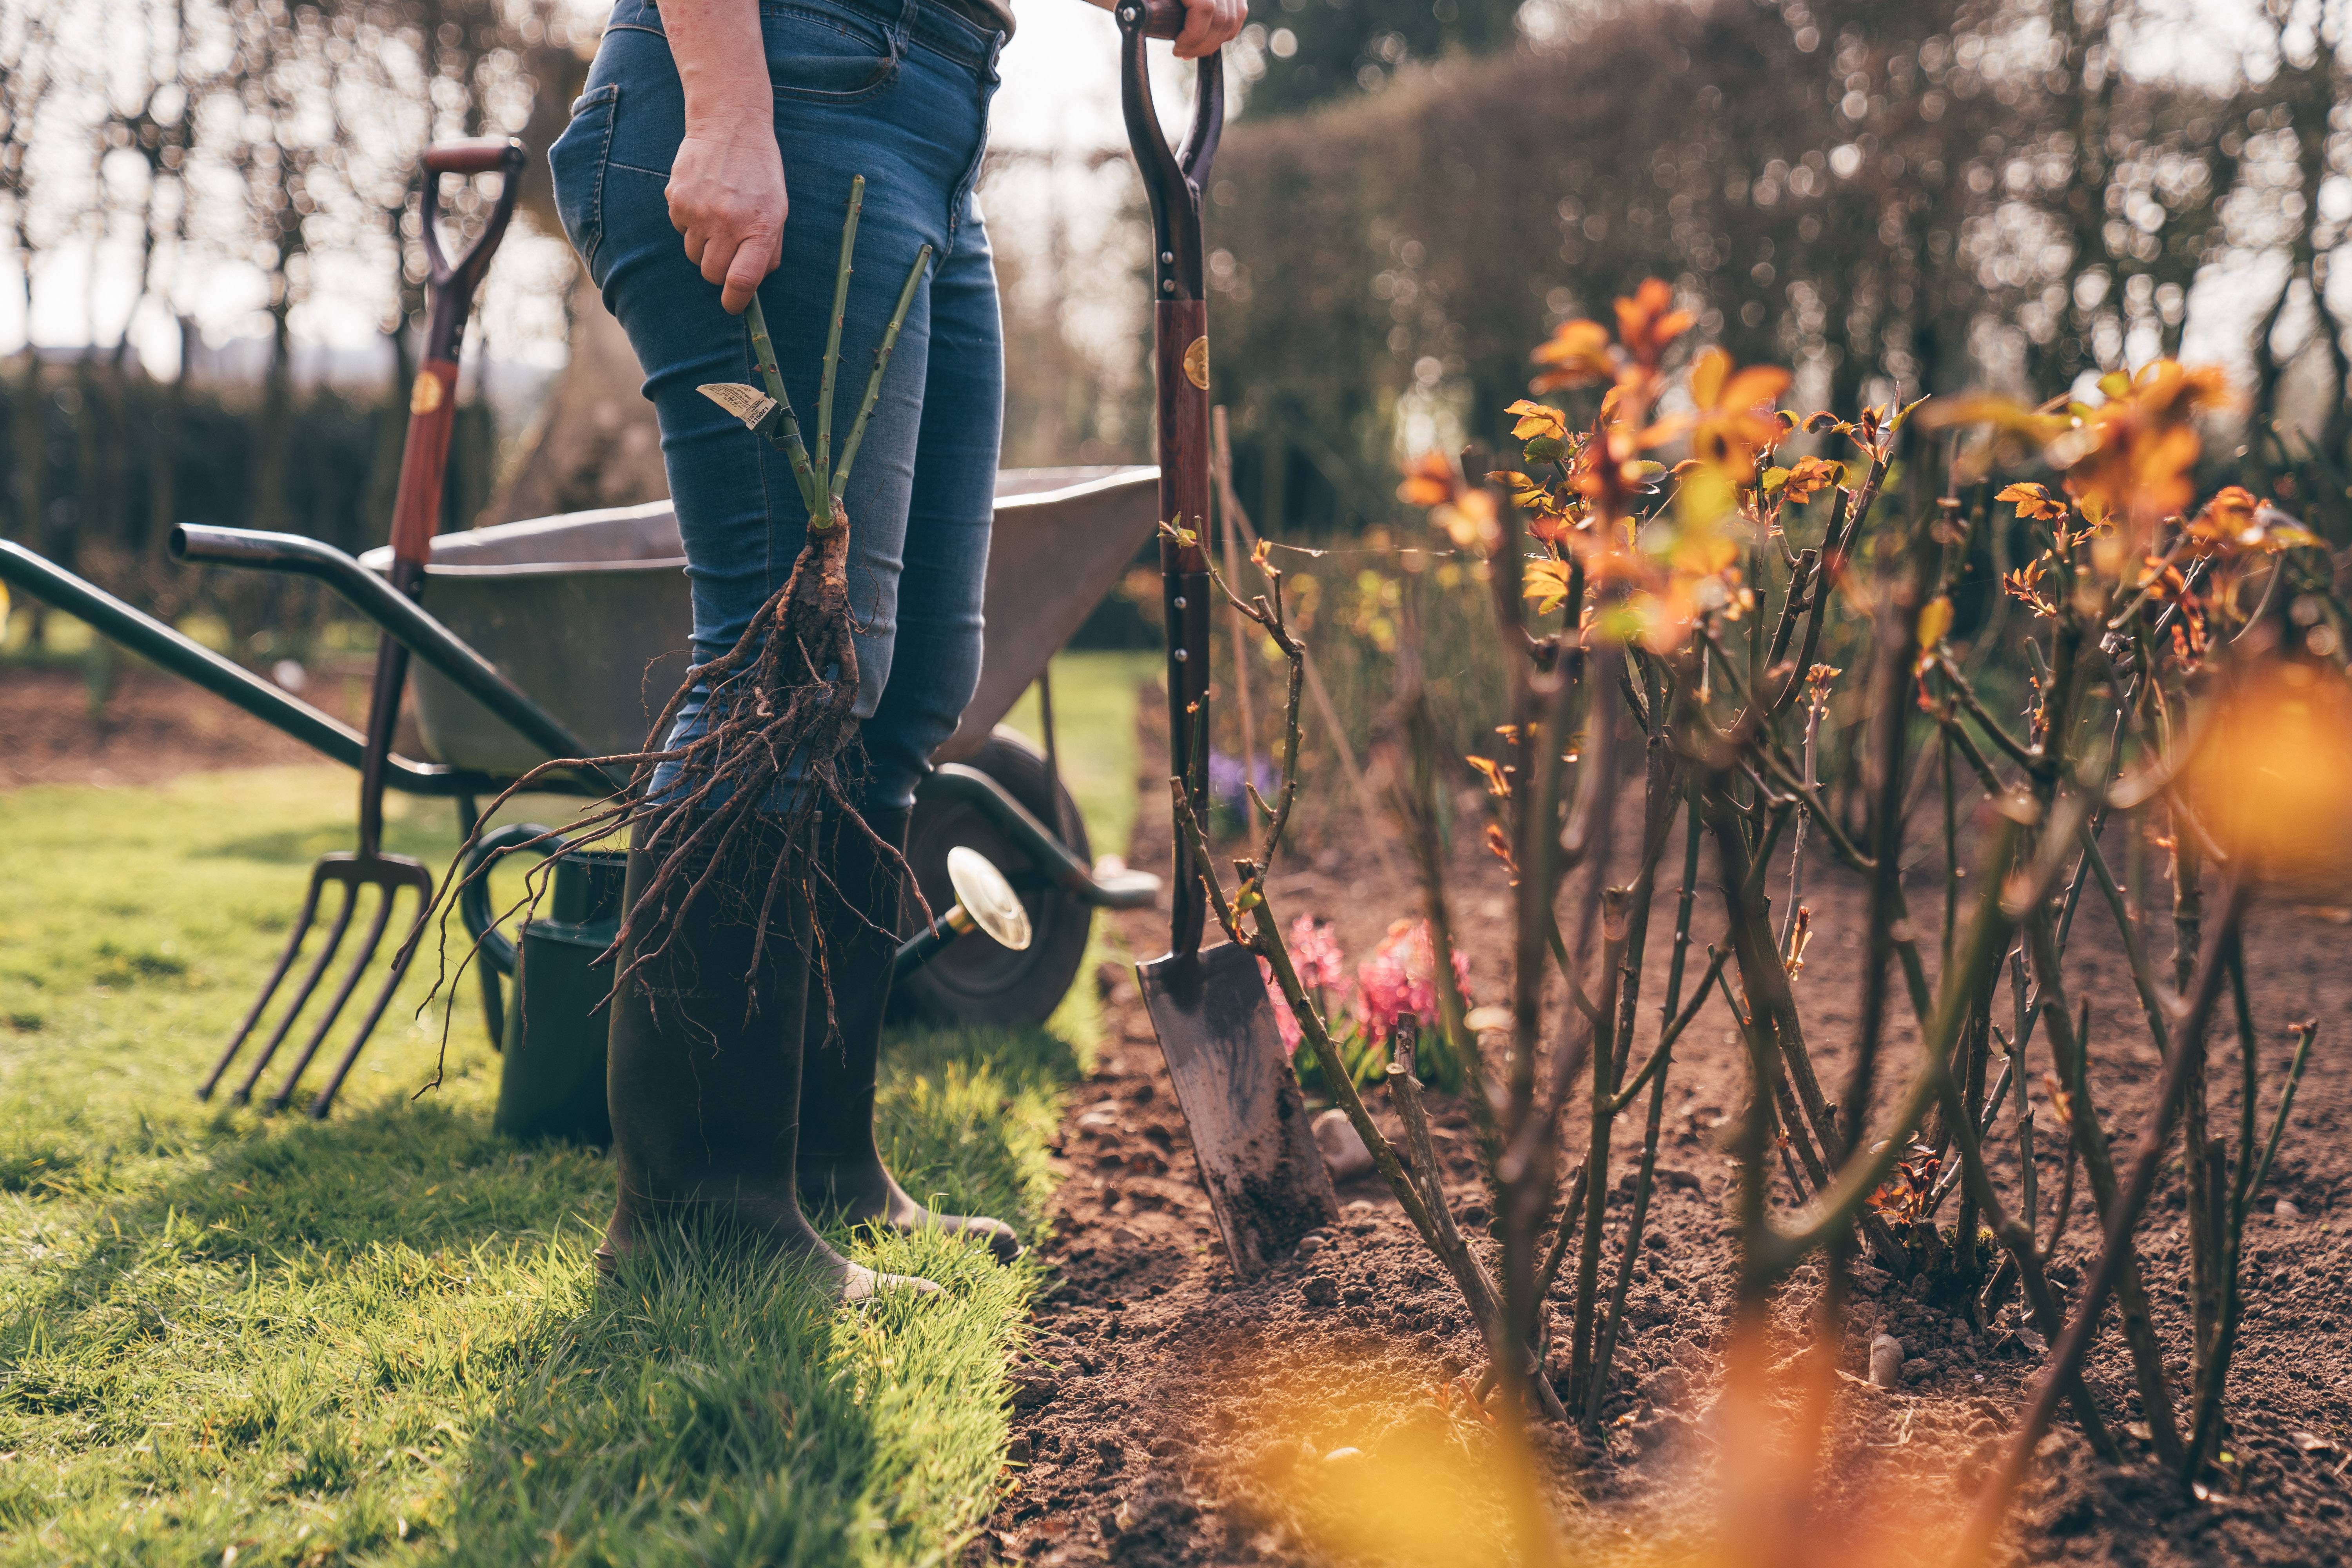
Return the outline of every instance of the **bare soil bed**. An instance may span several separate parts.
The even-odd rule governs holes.
[[[149,667],[126,661],[100,710],[93,717],[86,677],[73,668],[0,666],[0,790],[41,784],[128,785],[159,783],[194,771],[316,763],[319,753],[187,682]],[[366,705],[365,663],[311,673],[300,699],[350,724],[360,723]]]
[[[1455,1380],[1484,1364],[1472,1320],[1374,1174],[1341,1185],[1341,1223],[1263,1279],[1240,1283],[1224,1262],[1150,1024],[1128,972],[1106,964],[1107,1036],[1096,1078],[1076,1097],[1056,1151],[1066,1173],[1041,1252],[1056,1271],[1015,1380],[1014,1486],[974,1553],[1048,1563],[1197,1565],[1361,1562],[1382,1554],[1347,1531],[1348,1510],[1398,1489],[1408,1494],[1389,1531],[1411,1561],[1494,1562],[1498,1553],[1464,1528],[1445,1455],[1475,1466],[1490,1439]],[[2252,981],[2265,1045],[2262,1105],[2273,1106],[2288,1053],[2277,1045],[2291,1017],[2326,1021],[2283,1148],[2247,1237],[2250,1306],[2231,1381],[2228,1459],[2201,1500],[2178,1488],[2131,1436],[2125,1465],[2104,1464],[2063,1415],[2020,1497],[2007,1547],[2019,1560],[2151,1564],[2352,1562],[2352,1331],[2343,1317],[2352,1254],[2352,1084],[2340,1023],[2352,1005],[2352,944],[2336,911],[2278,900],[2261,909],[2247,933]],[[1567,1427],[1541,1434],[1559,1518],[1598,1561],[1712,1559],[1724,1529],[1717,1484],[1726,1447],[1719,1360],[1733,1264],[1726,1120],[1743,1098],[1745,1062],[1718,999],[1684,1037],[1674,1068],[1659,1184],[1600,1439],[1591,1450]],[[1866,1268],[1843,1346],[1822,1508],[1822,1562],[1933,1562],[1955,1528],[2042,1355],[2010,1308],[1985,1331]],[[2083,910],[2068,961],[2077,994],[2090,996],[2107,1126],[2124,1147],[2141,1126],[2158,1077],[2113,928],[2095,906]],[[1278,909],[1332,919],[1352,963],[1413,903],[1360,841],[1328,847],[1272,882]],[[1849,1032],[1864,898],[1854,879],[1822,867],[1808,875],[1816,938],[1798,985],[1817,1043]],[[2186,1345],[2186,1246],[2177,1164],[2140,1232],[2161,1340]],[[1502,994],[1507,889],[1498,868],[1465,852],[1455,887],[1477,997]],[[2087,1376],[2117,1434],[2138,1418],[2130,1370],[2111,1315]],[[1459,1215],[1484,1221],[1465,1111],[1449,1103],[1438,1120]],[[1809,1266],[1782,1292],[1774,1354],[1794,1365],[1821,1279]],[[1132,864],[1165,864],[1169,812],[1148,761]],[[2099,1244],[2088,1195],[2079,1197],[2053,1276],[2075,1289]],[[1880,1331],[1903,1342],[1900,1388],[1867,1385],[1867,1347]],[[1164,950],[1164,914],[1119,916],[1118,937],[1139,957]],[[2234,1127],[2234,1047],[2216,1043],[2213,1124]],[[1663,877],[1645,996],[1660,995],[1673,909]],[[1416,1490],[1459,1548],[1410,1544]],[[2058,1191],[2063,1143],[2046,1131],[2039,1144],[2042,1192]],[[1702,942],[1722,926],[1712,884],[1704,884],[1694,936]],[[1639,1131],[1622,1135],[1611,1178],[1630,1182]],[[1988,1142],[2014,1173],[2017,1147],[2006,1115]],[[1893,1042],[1898,1077],[1916,1042],[1906,1031]],[[2172,1365],[2175,1399],[2186,1405],[2186,1358]]]

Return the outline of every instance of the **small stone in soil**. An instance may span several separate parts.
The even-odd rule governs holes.
[[[2283,1197],[2276,1200],[2273,1211],[2275,1216],[2282,1219],[2297,1219],[2303,1217],[2303,1211],[2292,1200]]]
[[[1343,1181],[1371,1170],[1375,1161],[1344,1110],[1334,1108],[1316,1116],[1310,1130],[1327,1169],[1333,1179]]]
[[[1317,1275],[1308,1277],[1301,1285],[1302,1297],[1310,1306],[1327,1307],[1335,1304],[1339,1298],[1339,1288],[1336,1280],[1328,1276]]]
[[[1904,1352],[1901,1342],[1889,1334],[1880,1333],[1872,1341],[1869,1355],[1869,1382],[1879,1388],[1894,1388],[1900,1380]]]

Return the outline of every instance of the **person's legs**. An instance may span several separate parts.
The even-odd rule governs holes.
[[[982,605],[1003,417],[1003,349],[993,263],[977,202],[968,199],[950,251],[936,267],[929,295],[929,350],[898,587],[894,674],[861,730],[866,755],[865,805],[879,811],[908,809],[934,751],[953,733],[977,685],[982,649]]]
[[[788,576],[803,540],[806,515],[782,458],[695,390],[711,382],[756,383],[747,331],[686,258],[662,194],[683,129],[683,95],[653,5],[621,0],[571,127],[550,155],[564,224],[636,351],[656,408],[691,582],[697,662],[728,650]],[[966,183],[981,152],[994,50],[971,29],[964,58],[920,45],[936,25],[912,0],[812,0],[761,14],[792,203],[781,265],[760,289],[780,365],[812,444],[843,215],[854,175],[867,180],[835,400],[835,450],[853,420],[881,333],[909,266],[925,242],[950,257]],[[799,1222],[793,1184],[807,973],[797,933],[768,929],[761,963],[751,967],[742,943],[762,940],[758,899],[785,847],[779,836],[748,864],[721,866],[710,915],[688,910],[673,933],[688,947],[639,976],[615,1002],[610,1086],[622,1189],[609,1239],[624,1250],[648,1213],[680,1203],[716,1207],[790,1249],[823,1248]],[[860,667],[857,712],[870,717],[891,683],[901,572],[926,394],[935,283],[917,291],[845,500],[851,524],[850,590]],[[727,970],[773,994],[719,994],[727,954],[746,960]],[[689,700],[671,741],[697,732],[701,704]],[[719,1028],[728,1010],[753,1023]]]
[[[904,895],[903,851],[915,788],[937,747],[952,733],[979,679],[985,567],[1002,422],[1003,347],[993,265],[976,203],[968,202],[930,287],[930,347],[898,592],[893,675],[862,729],[866,766],[863,816],[890,855],[853,829],[835,830],[831,889],[818,891],[817,907],[827,985],[812,988],[807,1026],[798,1182],[810,1201],[851,1222],[908,1231],[929,1228],[982,1238],[1000,1260],[1010,1261],[1022,1248],[1014,1231],[996,1219],[931,1213],[904,1192],[880,1159],[872,1127],[880,1042]]]

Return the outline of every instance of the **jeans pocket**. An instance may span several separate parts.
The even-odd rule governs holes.
[[[793,0],[765,0],[760,13],[769,73],[776,99],[828,103],[857,101],[879,93],[896,79],[899,53],[890,36],[868,20],[845,8]]]
[[[567,236],[597,283],[596,252],[603,235],[604,183],[621,87],[617,81],[587,91],[574,102],[572,120],[548,153],[555,206]]]

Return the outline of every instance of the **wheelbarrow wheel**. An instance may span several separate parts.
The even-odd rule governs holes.
[[[1026,909],[1034,937],[1026,951],[1012,952],[978,932],[955,942],[895,986],[892,1015],[929,1023],[1024,1027],[1040,1025],[1054,1012],[1079,971],[1090,931],[1092,909],[1056,885],[980,812],[959,800],[919,791],[909,826],[908,858],[926,901],[936,915],[956,900],[945,869],[948,852],[960,845],[977,850],[1003,872]],[[1055,781],[1044,755],[1021,736],[999,727],[965,763],[986,774],[1044,824],[1059,830],[1066,846],[1081,861],[1092,862],[1089,842],[1074,801]],[[923,915],[909,903],[904,933],[919,931]]]

